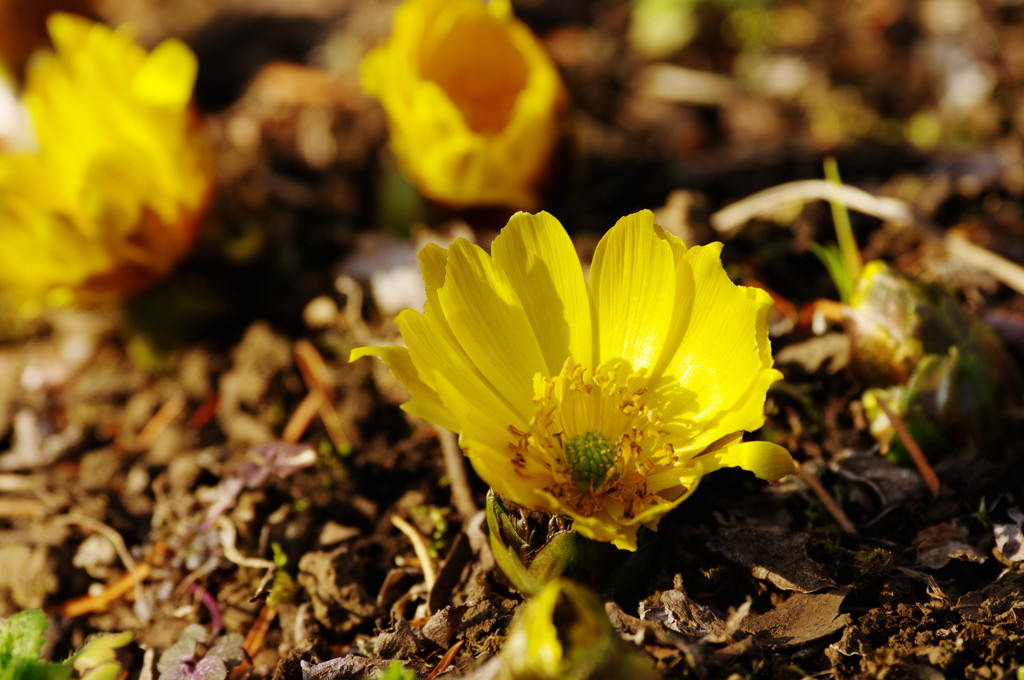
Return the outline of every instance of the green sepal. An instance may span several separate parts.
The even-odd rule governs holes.
[[[563,531],[548,537],[543,546],[534,549],[519,533],[500,499],[491,490],[487,497],[486,512],[490,543],[497,565],[516,589],[526,595],[535,595],[546,584],[557,577],[574,573],[585,565],[593,547],[593,542],[573,531]]]

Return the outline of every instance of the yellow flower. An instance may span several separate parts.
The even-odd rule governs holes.
[[[462,239],[446,250],[430,244],[419,255],[428,298],[422,314],[406,309],[396,319],[407,347],[363,347],[352,351],[351,360],[370,354],[382,358],[412,394],[405,411],[460,434],[460,444],[481,477],[499,494],[527,508],[571,517],[581,535],[634,550],[639,526],[655,528],[660,518],[690,495],[703,475],[726,466],[741,467],[771,481],[794,471],[794,463],[783,447],[767,442],[740,442],[742,433],[762,426],[766,390],[781,375],[773,366],[766,326],[771,300],[762,290],[734,285],[721,267],[721,243],[691,247],[654,225],[652,212],[644,211],[621,219],[599,242],[586,284],[572,242],[558,221],[549,214],[516,214],[493,243],[490,254]]]
[[[28,111],[35,140],[28,147],[0,153],[0,304],[17,317],[33,316],[45,307],[106,301],[146,286],[167,271],[189,248],[213,182],[208,152],[201,142],[189,102],[197,68],[196,58],[182,42],[168,39],[148,54],[122,30],[115,30],[72,15],[52,14],[48,24],[55,51],[38,53],[30,65],[21,99]]]
[[[453,206],[502,205],[525,208],[534,206],[536,185],[544,173],[558,135],[558,120],[566,100],[559,75],[541,44],[527,27],[513,17],[509,0],[492,0],[485,5],[478,0],[407,0],[396,12],[391,38],[368,54],[361,67],[364,90],[381,101],[389,122],[392,149],[404,174],[425,196]]]

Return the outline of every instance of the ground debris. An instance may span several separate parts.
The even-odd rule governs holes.
[[[342,632],[346,631],[362,623],[377,613],[376,601],[366,590],[366,558],[355,545],[346,544],[329,551],[311,551],[303,555],[298,564],[298,582],[310,596],[314,618],[325,628]]]
[[[725,527],[718,530],[709,542],[708,547],[749,570],[755,578],[767,580],[781,589],[807,593],[836,585],[826,574],[819,565],[808,556],[806,550],[808,535],[740,527]]]
[[[346,656],[315,664],[305,661],[301,661],[301,680],[363,680],[376,677],[390,665],[390,661],[356,656]],[[289,680],[284,677],[280,677],[279,680]]]
[[[1024,660],[1022,653],[1024,638],[1017,617],[1024,603],[1020,595],[1022,583],[1018,574],[962,596],[954,603],[938,600],[914,605],[908,604],[888,605],[870,610],[847,627],[840,640],[828,647],[826,654],[842,677],[981,677],[1000,678],[1009,677]],[[927,668],[932,675],[920,675]]]
[[[741,629],[757,636],[759,643],[771,647],[783,648],[800,647],[831,635],[847,626],[852,621],[849,614],[840,612],[840,608],[849,592],[850,588],[841,588],[813,593],[795,593],[774,608],[763,614],[750,616],[743,620]]]
[[[392,312],[424,302],[414,251],[425,241],[486,243],[512,212],[503,208],[455,210],[416,197],[389,153],[383,113],[359,88],[359,61],[387,32],[397,0],[105,0],[88,3],[111,25],[131,19],[148,45],[173,34],[199,53],[198,118],[208,131],[220,181],[193,253],[163,283],[116,308],[52,312],[20,329],[0,317],[0,567],[0,618],[36,606],[51,614],[51,651],[65,656],[95,632],[134,631],[137,646],[122,650],[128,678],[155,676],[155,661],[192,623],[246,636],[247,665],[233,680],[359,680],[376,678],[398,657],[422,680],[444,660],[445,676],[493,680],[509,624],[525,600],[497,572],[484,528],[467,521],[487,493],[479,479],[453,480],[436,430],[398,408],[409,396],[380,361],[347,362],[356,346],[399,344]],[[1024,442],[940,453],[921,441],[942,485],[933,498],[915,469],[873,440],[835,285],[819,258],[835,242],[827,202],[776,205],[724,233],[710,227],[729,205],[795,183],[828,198],[836,187],[820,181],[824,157],[834,156],[848,186],[853,234],[864,256],[947,288],[968,317],[989,321],[1019,365],[1024,357],[1024,299],[1010,287],[1024,257],[1024,37],[1020,2],[973,3],[968,0],[724,3],[514,0],[514,13],[536,31],[557,62],[573,109],[563,155],[537,208],[557,214],[586,262],[604,230],[633,209],[661,207],[657,223],[692,246],[720,240],[730,280],[767,289],[776,304],[768,319],[779,380],[770,391],[764,426],[750,437],[785,445],[850,519],[846,532],[799,480],[767,485],[735,469],[710,476],[645,539],[628,570],[613,569],[625,556],[592,561],[614,630],[651,656],[666,679],[791,678],[1015,678],[1024,662]],[[638,14],[656,5],[670,14],[661,24],[691,38],[663,57],[641,57],[630,34]],[[404,516],[422,537],[418,555],[389,520]],[[962,253],[981,249],[998,269],[973,266]],[[680,83],[715,83],[714,98],[688,91]],[[994,410],[1012,433],[1024,413]],[[441,565],[432,589],[425,581],[425,562]],[[565,530],[567,520],[540,517],[533,524]]]

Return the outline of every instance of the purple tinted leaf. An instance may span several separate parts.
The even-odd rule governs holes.
[[[180,680],[225,680],[228,672],[228,665],[220,658],[212,656],[206,656],[196,664],[191,674],[186,678]]]
[[[157,669],[162,675],[181,662],[193,660],[196,654],[196,649],[200,641],[205,640],[206,632],[202,625],[192,624],[185,628],[178,640],[163,652],[158,660]]]
[[[227,665],[232,666],[240,664],[244,659],[244,653],[242,645],[243,641],[242,635],[238,633],[232,633],[220,637],[207,653],[206,657],[216,657],[224,660]]]
[[[241,663],[244,658],[241,635],[236,633],[220,637],[201,657],[196,653],[199,643],[205,639],[206,631],[201,625],[193,624],[186,628],[179,640],[162,654],[158,663],[159,680],[225,680],[229,669]]]

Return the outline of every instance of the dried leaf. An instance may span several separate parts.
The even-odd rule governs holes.
[[[740,628],[746,631],[761,636],[763,644],[780,647],[797,647],[818,640],[834,633],[849,624],[851,620],[850,614],[840,613],[840,607],[849,591],[847,587],[820,593],[798,593],[793,595],[777,607],[762,615],[747,617]]]
[[[850,361],[850,337],[844,333],[832,332],[805,340],[785,347],[776,353],[776,361],[780,364],[798,364],[808,373],[814,373],[827,363],[826,372],[831,375],[837,373],[848,365]]]
[[[932,569],[939,569],[945,566],[954,559],[979,563],[983,563],[986,559],[985,555],[971,545],[961,540],[966,537],[967,533],[963,528],[951,523],[941,523],[922,530],[918,533],[913,542],[914,547],[918,549],[916,564],[921,567]]]
[[[376,676],[385,671],[390,665],[390,661],[383,659],[372,659],[364,657],[350,655],[315,664],[304,660],[300,662],[302,680],[362,680]]]
[[[997,549],[1003,558],[1009,562],[1017,562],[1024,561],[1024,532],[1022,532],[1022,523],[1024,523],[1024,515],[1016,507],[1009,511],[1010,518],[1014,521],[1010,524],[993,524],[993,531]]]
[[[806,552],[807,536],[803,534],[769,531],[743,527],[727,527],[719,530],[708,543],[709,548],[721,554],[733,562],[748,569],[755,578],[769,581],[781,589],[808,593],[837,585],[824,572],[818,564],[809,558]]]

